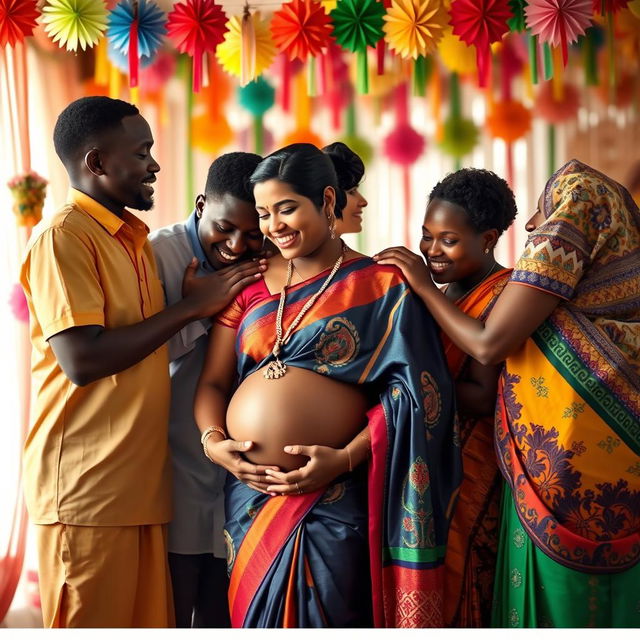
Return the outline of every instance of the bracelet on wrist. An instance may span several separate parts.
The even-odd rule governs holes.
[[[211,462],[215,462],[210,456],[207,449],[207,443],[210,436],[215,432],[220,433],[226,440],[228,437],[226,431],[222,428],[218,426],[211,426],[204,431],[201,436],[201,442],[203,449],[204,454]]]

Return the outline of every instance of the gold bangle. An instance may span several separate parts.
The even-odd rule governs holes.
[[[352,472],[352,460],[348,444],[345,448],[346,452],[347,450],[348,460],[348,472]]]
[[[217,432],[224,436],[224,440],[228,437],[225,431],[221,427],[215,426],[211,426],[204,431],[201,436],[201,442],[203,449],[204,455],[212,462],[216,463],[209,455],[207,448],[207,443],[210,436],[215,432]]]

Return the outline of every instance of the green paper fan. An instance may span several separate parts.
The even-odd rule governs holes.
[[[333,33],[336,40],[342,47],[353,52],[361,52],[368,46],[373,47],[384,35],[383,26],[384,22],[383,17],[386,11],[384,5],[376,0],[339,0],[336,7],[330,14],[333,25]]]
[[[526,5],[526,0],[509,0],[509,6],[514,16],[506,21],[511,31],[521,33],[526,30],[525,14],[524,10]]]

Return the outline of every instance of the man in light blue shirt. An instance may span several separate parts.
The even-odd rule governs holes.
[[[226,555],[223,534],[225,517],[223,487],[226,471],[208,460],[204,455],[193,413],[194,395],[205,357],[211,320],[205,319],[188,324],[169,341],[169,352],[172,399],[170,413],[169,438],[173,467],[173,493],[174,515],[169,527],[169,562],[172,579],[177,627],[229,627],[227,595]],[[208,276],[212,286],[219,286],[224,294],[229,287],[229,279],[221,276],[232,271],[242,272],[242,261],[260,253],[264,244],[248,179],[261,159],[258,155],[238,152],[222,155],[210,165],[204,194],[197,195],[194,210],[186,221],[161,228],[150,235],[160,277],[163,282],[167,305],[182,299],[182,285],[185,268],[190,264],[197,269],[196,276]],[[256,279],[246,278],[245,286]]]

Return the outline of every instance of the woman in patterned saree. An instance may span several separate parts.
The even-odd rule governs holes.
[[[490,623],[498,539],[498,518],[502,484],[493,445],[494,417],[498,382],[502,365],[482,365],[464,353],[444,333],[442,337],[449,368],[456,382],[457,407],[460,417],[460,434],[464,475],[448,536],[445,563],[445,624],[455,627],[487,627]],[[442,290],[463,311],[474,318],[485,319],[510,276],[511,270],[500,267],[493,254],[499,237],[513,222],[517,211],[513,193],[505,181],[490,171],[466,168],[449,175],[431,190],[422,230],[420,248],[435,283],[448,285]]]
[[[573,159],[548,180],[536,213],[527,224],[529,239],[510,280],[484,322],[466,316],[437,290],[415,257],[398,249],[389,249],[377,256],[380,263],[399,265],[443,329],[457,345],[479,361],[487,363],[505,360],[496,409],[496,450],[507,485],[503,495],[493,622],[494,626],[639,627],[640,620],[640,396],[640,212],[626,190],[614,180]]]
[[[246,288],[219,318],[211,336],[209,352],[196,395],[195,410],[207,457],[230,470],[226,490],[226,531],[230,577],[229,603],[233,627],[441,626],[443,557],[449,518],[460,477],[459,449],[456,443],[453,390],[435,324],[396,269],[382,266],[346,247],[335,233],[335,218],[344,202],[330,158],[310,144],[288,146],[264,159],[251,177],[262,231],[282,253],[271,258],[264,278]],[[239,452],[268,472],[240,478],[233,463]],[[240,383],[232,394],[236,374]],[[364,462],[369,454],[368,476]]]

